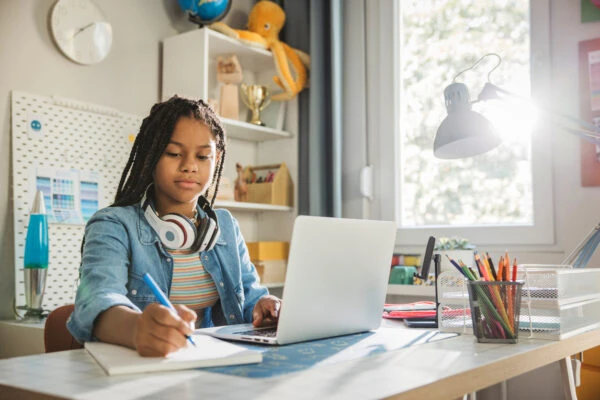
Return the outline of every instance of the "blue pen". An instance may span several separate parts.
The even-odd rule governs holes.
[[[157,297],[160,304],[168,308],[176,314],[178,314],[176,310],[165,294],[164,294],[155,281],[149,273],[144,273],[143,278],[144,282],[148,285],[156,297]],[[192,337],[188,335],[184,335],[194,347],[197,347]]]

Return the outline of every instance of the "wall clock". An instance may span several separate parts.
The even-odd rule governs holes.
[[[71,60],[81,64],[87,65],[99,63],[108,56],[112,43],[112,27],[102,12],[92,0],[58,0],[53,6],[50,17],[50,30],[55,43],[64,55]]]

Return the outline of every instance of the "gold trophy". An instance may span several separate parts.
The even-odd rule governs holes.
[[[249,123],[261,126],[266,126],[260,119],[260,113],[270,102],[270,95],[266,86],[258,85],[254,84],[248,85],[242,83],[240,86],[241,96],[244,103],[252,112],[252,117]]]

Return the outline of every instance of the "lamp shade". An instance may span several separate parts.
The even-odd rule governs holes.
[[[500,138],[492,124],[480,114],[472,110],[468,90],[463,83],[453,83],[445,89],[444,94],[448,115],[442,122],[437,131],[434,143],[434,154],[437,158],[450,159],[469,157],[484,153],[493,149],[501,143]]]

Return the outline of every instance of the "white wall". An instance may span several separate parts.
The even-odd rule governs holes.
[[[111,107],[127,113],[146,115],[153,104],[160,99],[160,42],[163,38],[196,28],[178,7],[176,0],[95,0],[113,26],[113,47],[110,54],[102,63],[92,66],[81,66],[66,59],[54,44],[50,35],[47,22],[54,0],[0,0],[0,244],[0,319],[13,318],[14,280],[14,253],[12,201],[10,110],[10,90],[17,90],[40,95],[56,95]],[[252,0],[237,0],[224,21],[233,26],[242,27],[247,18],[247,13],[252,4]]]
[[[580,239],[596,224],[600,221],[600,187],[582,188],[580,182],[580,141],[572,135],[556,133],[553,146],[554,184],[554,195],[557,243],[567,251],[575,247]],[[600,38],[600,22],[581,23],[580,10],[580,1],[551,0],[551,32],[552,86],[553,105],[555,109],[574,116],[579,116],[579,86],[578,41]],[[600,267],[600,250],[589,265]]]

